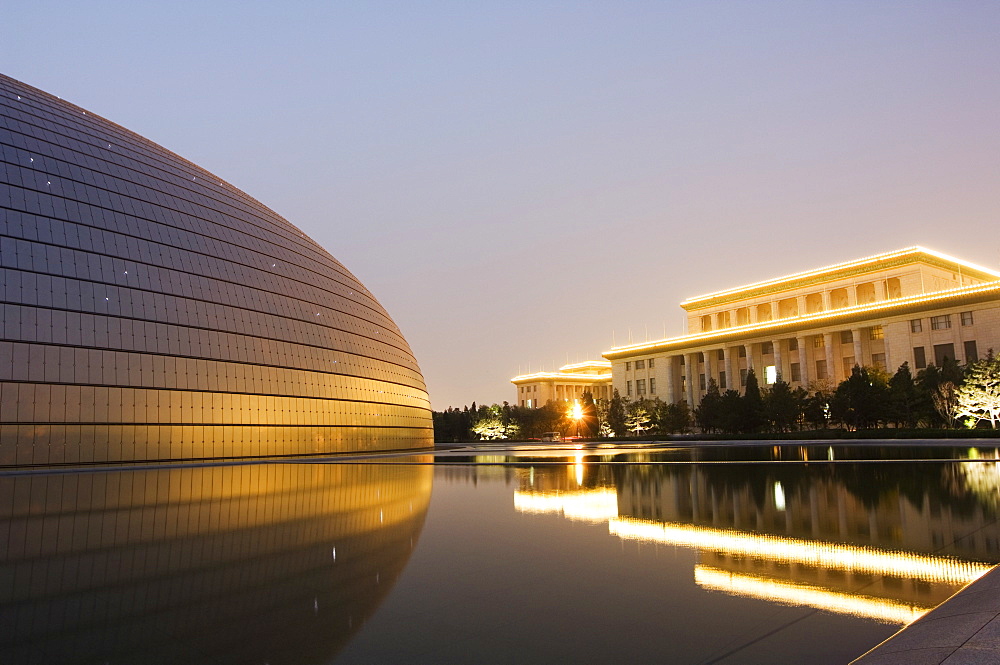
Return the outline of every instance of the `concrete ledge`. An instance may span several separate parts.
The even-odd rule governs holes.
[[[858,665],[958,665],[993,664],[1000,662],[1000,567],[996,567],[985,575],[912,624],[852,662]]]

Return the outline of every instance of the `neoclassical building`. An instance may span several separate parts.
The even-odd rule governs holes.
[[[892,372],[905,361],[916,371],[932,363],[940,366],[948,357],[962,363],[974,361],[993,347],[1000,351],[1000,273],[921,247],[913,247],[691,298],[681,303],[688,315],[688,335],[613,348],[602,355],[612,363],[613,387],[625,396],[699,403],[711,378],[723,389],[742,388],[749,370],[754,369],[762,384],[773,384],[779,375],[794,387],[846,379],[855,364],[882,367]]]
[[[515,404],[528,407],[539,407],[551,400],[560,401],[571,401],[580,399],[584,392],[589,392],[594,399],[607,399],[611,397],[612,374],[612,363],[607,360],[593,360],[563,365],[557,372],[539,372],[516,376],[510,380],[517,387],[517,398]]]
[[[834,384],[846,378],[855,364],[881,367],[891,372],[907,361],[914,373],[932,363],[939,366],[948,358],[967,364],[992,349],[1000,350],[1000,273],[923,247],[912,247],[690,298],[680,304],[687,313],[688,335],[616,347],[602,354],[610,364],[610,373],[602,368],[603,393],[593,390],[595,397],[617,389],[622,396],[698,404],[712,378],[723,389],[743,389],[748,371],[754,369],[761,384],[772,384],[780,376],[794,387]],[[574,365],[555,372],[524,375],[511,379],[518,389],[518,405],[540,406],[550,399],[573,399],[568,390]]]

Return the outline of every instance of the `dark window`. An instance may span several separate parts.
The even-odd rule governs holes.
[[[707,390],[706,374],[702,373],[699,376],[699,387],[701,391]]]
[[[626,395],[631,397],[632,393],[632,381],[630,381],[632,380],[626,381]]]
[[[746,347],[742,345],[738,347],[738,357],[741,358],[745,358],[747,354],[746,353]]]
[[[826,360],[816,360],[816,375],[818,379],[828,379],[828,373]]]
[[[648,359],[647,365],[650,369],[654,368],[654,363],[655,359],[653,358],[649,358],[651,359]],[[653,392],[652,390],[651,388],[651,392]]]
[[[922,323],[921,319],[914,319],[910,321],[911,333],[917,333],[922,332]]]
[[[646,394],[646,379],[636,379],[636,393],[640,396]]]
[[[790,369],[791,379],[793,382],[797,382],[801,381],[800,363],[790,363]]]
[[[721,371],[719,374],[719,385],[721,390],[725,390],[728,388],[727,383],[727,376],[725,371]]]
[[[925,351],[924,347],[913,347],[914,364],[915,368],[920,369],[926,368],[927,364],[926,362]]]
[[[631,371],[632,367],[632,365],[631,361],[627,361],[625,364],[625,370],[627,371]]]
[[[763,355],[774,354],[774,349],[773,342],[768,341],[761,343],[761,354]]]
[[[853,343],[853,335],[852,331],[849,330],[845,331],[841,331],[840,338],[841,344],[848,344]]]
[[[935,364],[939,367],[943,366],[946,359],[956,360],[956,357],[954,349],[954,344],[950,343],[945,344],[940,344],[934,345],[934,352]]]
[[[973,325],[973,311],[967,311],[960,314],[961,326],[969,326]]]
[[[725,358],[725,352],[722,348],[717,351],[717,360],[723,361]]]
[[[965,361],[967,363],[972,363],[978,361],[978,353],[976,340],[964,341]]]
[[[745,388],[748,374],[748,370],[744,369],[740,369],[740,386]]]
[[[882,369],[886,369],[886,353],[873,353],[872,356],[872,364],[876,367]]]
[[[798,342],[797,338],[790,338],[788,341],[788,345],[789,351],[794,351],[798,350]]]
[[[950,315],[941,315],[937,316],[931,317],[931,326],[932,330],[951,329],[951,324]]]
[[[656,379],[654,378],[649,378],[649,391],[652,395],[656,393]]]
[[[636,361],[635,362],[635,368],[636,370],[645,369],[645,361],[643,360],[638,360]]]

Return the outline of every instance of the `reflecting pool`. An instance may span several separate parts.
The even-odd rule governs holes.
[[[497,662],[846,663],[914,620],[1000,561],[1000,451],[991,447],[822,445],[663,447],[481,446],[418,456],[384,456],[203,467],[0,475],[0,663],[436,663]]]

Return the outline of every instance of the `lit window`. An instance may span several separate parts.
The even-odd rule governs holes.
[[[869,328],[869,340],[875,340],[884,339],[884,330],[881,325],[877,325]]]
[[[776,366],[772,365],[765,366],[764,376],[765,374],[765,384],[770,385],[776,383],[777,379],[777,370]]]
[[[911,333],[917,333],[922,332],[922,323],[921,319],[914,319],[910,321]]]
[[[825,345],[825,337],[822,335],[818,335],[814,337],[813,344],[815,348],[823,348]]]
[[[969,326],[973,325],[973,312],[969,311],[960,313],[961,325],[964,326]]]
[[[938,316],[931,317],[931,326],[932,330],[951,329],[951,324],[950,315],[940,315]]]

